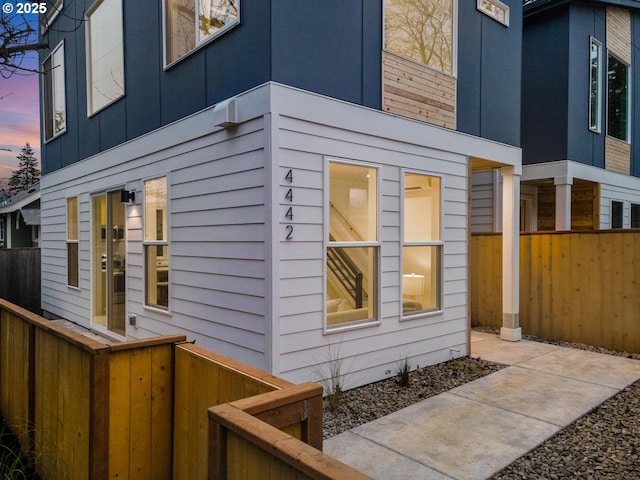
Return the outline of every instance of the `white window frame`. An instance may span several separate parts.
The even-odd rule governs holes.
[[[125,84],[125,71],[124,58],[125,54],[124,37],[124,20],[121,15],[120,21],[122,53],[122,93],[99,107],[94,107],[93,90],[92,60],[91,37],[91,16],[102,6],[107,2],[118,2],[124,15],[124,4],[123,0],[96,0],[94,4],[87,10],[85,21],[85,43],[86,65],[87,99],[87,115],[90,117],[100,112],[124,97],[126,91]]]
[[[613,57],[619,62],[625,65],[627,70],[627,99],[627,110],[625,139],[621,139],[615,136],[609,134],[609,114],[608,75],[607,78],[607,136],[631,144],[631,135],[632,113],[631,107],[632,83],[632,77],[631,66],[619,56],[609,50],[607,52],[607,70],[609,67],[609,58]]]
[[[601,133],[602,125],[602,70],[603,67],[602,62],[602,54],[603,52],[602,43],[593,37],[590,37],[589,46],[589,113],[589,130],[590,130],[596,133]],[[592,107],[592,97],[593,93],[592,89],[594,77],[593,79],[594,74],[591,63],[591,51],[594,46],[597,48],[597,55],[598,61],[596,70],[596,87],[597,91],[596,92],[595,119],[593,118],[594,114]]]
[[[67,278],[67,286],[70,288],[79,288],[80,279],[79,278],[79,271],[80,273],[79,262],[80,257],[79,246],[79,199],[76,195],[75,197],[68,197],[66,200],[66,229],[65,236],[66,240]],[[74,285],[69,282],[70,277],[69,264],[69,245],[74,244],[76,245],[76,256],[77,254],[76,263],[77,271],[75,272],[77,280],[77,285]],[[69,203],[70,200],[75,200],[76,214],[75,224],[76,236],[75,240],[69,237],[70,216]]]
[[[42,85],[43,110],[43,135],[46,143],[65,133],[67,129],[66,89],[65,56],[64,41],[61,41],[50,53],[41,65],[44,73],[44,80]],[[56,119],[55,112],[56,98],[55,94],[56,90],[56,84],[53,72],[54,68],[61,68],[62,72],[62,85],[64,101],[64,125],[60,130],[56,132]],[[46,67],[47,63],[53,61],[55,54],[60,51],[62,55],[62,60],[61,65],[56,66]],[[47,123],[51,122],[48,126],[51,130],[51,135],[47,136]]]
[[[458,47],[459,43],[458,26],[459,25],[458,16],[459,9],[458,6],[458,0],[450,0],[453,2],[452,35],[452,71],[450,72],[443,71],[439,69],[425,64],[417,60],[398,53],[393,50],[386,47],[386,19],[385,21],[386,11],[385,4],[387,0],[383,0],[383,31],[382,46],[383,50],[430,69],[445,75],[457,78],[458,70]]]
[[[143,199],[142,203],[143,229],[142,235],[143,255],[144,299],[143,304],[144,308],[158,312],[165,313],[171,312],[171,296],[172,284],[171,277],[170,222],[170,201],[169,203],[170,179],[168,174],[156,176],[143,179],[142,195]],[[166,238],[159,240],[147,240],[146,221],[146,182],[165,178],[166,186],[165,196],[166,204]],[[150,303],[148,301],[149,297],[148,292],[147,248],[160,246],[167,248],[167,306]]]
[[[400,316],[401,320],[410,320],[442,314],[443,310],[444,294],[444,243],[443,239],[444,229],[444,178],[442,175],[429,172],[407,169],[401,170],[401,201],[400,205],[401,211],[400,219],[401,223],[400,265],[403,266],[404,254],[404,247],[419,246],[433,246],[438,248],[438,276],[437,295],[438,309],[422,310],[405,315],[403,311],[403,296],[402,291],[403,273],[401,268],[399,273],[400,297]],[[435,241],[405,241],[405,224],[406,220],[405,209],[405,184],[406,174],[413,174],[428,177],[438,178],[440,182],[439,201],[440,199],[439,212],[439,240]]]
[[[177,58],[173,60],[169,60],[169,51],[168,36],[170,32],[168,27],[169,21],[168,5],[167,4],[168,0],[162,0],[162,23],[163,45],[164,49],[163,54],[164,69],[167,69],[191,55],[202,48],[210,42],[219,37],[240,24],[241,20],[241,6],[242,0],[236,0],[237,12],[237,18],[222,27],[202,41],[199,41],[198,26],[195,20],[198,16],[198,8],[199,4],[198,0],[194,0],[195,4],[196,16],[194,20],[195,37],[194,38],[194,47],[190,50]]]
[[[324,191],[324,221],[325,231],[324,235],[323,264],[323,316],[324,334],[331,334],[379,325],[381,316],[381,245],[380,205],[382,180],[380,165],[333,157],[325,157],[324,166],[324,183],[326,187]],[[337,163],[362,167],[376,170],[376,241],[351,242],[333,242],[329,241],[330,233],[330,167],[331,163]],[[373,271],[374,269],[373,289],[375,297],[373,306],[374,316],[369,318],[329,327],[327,320],[327,261],[327,250],[332,247],[336,248],[347,247],[375,248]]]

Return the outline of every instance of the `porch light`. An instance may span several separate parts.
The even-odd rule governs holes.
[[[135,191],[122,190],[120,193],[120,201],[123,203],[135,202]]]
[[[423,295],[424,287],[424,275],[417,275],[414,273],[410,274],[403,274],[403,295],[414,297]]]

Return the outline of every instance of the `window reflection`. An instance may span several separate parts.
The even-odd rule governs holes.
[[[96,112],[120,97],[124,94],[124,67],[122,17],[122,0],[104,0],[89,15],[88,26],[90,82],[90,113]]]
[[[167,0],[165,6],[167,12],[167,63],[171,63],[188,53],[238,20],[238,0]]]
[[[453,74],[453,60],[454,0],[385,0],[385,48],[389,50],[449,74]]]

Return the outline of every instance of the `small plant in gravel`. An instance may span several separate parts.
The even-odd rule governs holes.
[[[325,390],[325,400],[331,413],[338,411],[342,403],[344,390],[344,383],[343,360],[341,356],[341,349],[339,345],[336,349],[333,345],[329,345],[329,358],[328,362],[329,368],[329,373],[327,377],[319,370],[315,373],[323,380],[320,380]]]
[[[400,386],[405,388],[409,386],[410,382],[411,365],[408,357],[405,357],[403,362],[399,366],[397,375],[398,377],[398,382]]]

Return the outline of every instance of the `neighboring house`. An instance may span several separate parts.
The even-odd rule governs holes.
[[[524,4],[522,104],[522,128],[523,168],[521,188],[521,221],[523,230],[581,230],[640,227],[640,94],[640,0],[565,1],[526,0]],[[498,176],[485,173],[474,178],[474,199],[478,200],[472,228],[475,232],[500,230],[492,224],[499,219],[499,209],[492,206],[501,200],[492,190],[499,187]]]
[[[28,189],[18,193],[11,197],[7,197],[4,191],[0,192],[3,195],[0,199],[0,248],[15,248],[38,247],[40,242],[40,184],[35,184]]]
[[[319,380],[339,358],[349,387],[394,375],[402,359],[422,366],[468,353],[470,171],[501,167],[504,177],[505,219],[505,338],[519,339],[517,303],[517,210],[511,208],[519,197],[520,149],[521,2],[433,0],[412,1],[328,0],[320,2],[239,0],[146,2],[57,0],[62,16],[51,10],[43,20],[42,35],[51,48],[43,53],[42,242],[42,306],[48,316],[65,318],[117,339],[181,332],[206,347],[294,381]],[[421,27],[430,49],[416,48],[409,26]]]

